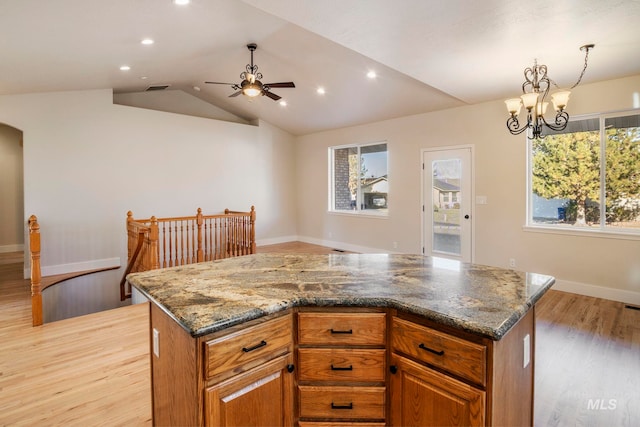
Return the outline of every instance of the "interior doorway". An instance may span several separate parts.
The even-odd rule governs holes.
[[[14,257],[10,254],[21,253],[25,250],[25,234],[26,230],[24,212],[23,132],[13,127],[0,123],[0,193],[2,202],[0,206],[0,246],[0,252],[5,260]]]
[[[425,255],[449,258],[472,263],[472,226],[473,222],[472,201],[473,194],[472,147],[467,145],[462,147],[438,148],[422,150],[423,168],[423,251]]]

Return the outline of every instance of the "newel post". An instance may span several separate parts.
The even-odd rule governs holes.
[[[149,243],[149,269],[151,270],[160,268],[159,257],[159,228],[157,218],[153,215],[150,220]]]
[[[134,249],[134,242],[132,242],[132,234],[130,228],[130,224],[133,220],[133,216],[132,211],[128,211],[126,220],[127,240],[128,262],[130,262],[133,254]]]
[[[255,230],[255,222],[256,216],[255,207],[251,205],[250,218],[250,242],[251,254],[255,254],[256,252]]]
[[[41,249],[40,244],[40,228],[35,215],[31,215],[28,220],[29,230],[29,239],[31,259],[31,271],[30,275],[31,281],[32,320],[33,326],[38,326],[43,324],[42,302],[41,285],[41,274],[40,253]]]
[[[202,233],[203,217],[201,208],[198,208],[197,211],[196,221],[197,227],[197,262],[203,262],[204,258],[202,240]]]

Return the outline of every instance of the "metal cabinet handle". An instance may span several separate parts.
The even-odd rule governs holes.
[[[243,347],[242,350],[244,352],[250,352],[267,345],[267,342],[263,340],[260,343],[254,346],[250,347]]]
[[[353,403],[349,403],[348,405],[337,405],[332,402],[331,403],[331,409],[353,409]]]
[[[332,364],[331,365],[331,370],[336,371],[352,371],[354,366],[350,365],[347,367],[337,367]]]
[[[444,350],[435,350],[425,346],[423,343],[420,343],[418,347],[421,349],[422,349],[437,355],[440,356],[444,355]]]
[[[346,330],[334,330],[332,327],[330,330],[331,335],[332,334],[351,334],[353,333],[352,329]]]

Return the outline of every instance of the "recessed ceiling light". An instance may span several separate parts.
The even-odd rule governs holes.
[[[367,73],[367,77],[371,79],[375,79],[377,76],[376,72],[372,70],[371,70]]]
[[[173,0],[173,3],[177,5],[186,5],[190,3],[190,0]]]
[[[146,39],[141,40],[141,44],[146,45],[150,45],[154,44],[154,40],[149,38],[144,38]]]
[[[322,87],[318,87],[317,89],[317,93],[321,95],[324,95],[326,93],[324,88]]]
[[[193,89],[196,91],[201,91],[201,88],[198,86],[193,86]]]
[[[122,71],[127,71],[131,69],[131,67],[127,65],[123,65],[118,68]]]
[[[281,100],[279,103],[282,107],[286,107],[287,106],[287,102],[285,100]]]
[[[140,79],[145,80],[149,78],[146,76],[141,76]]]

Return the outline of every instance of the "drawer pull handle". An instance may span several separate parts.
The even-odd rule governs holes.
[[[346,330],[334,330],[332,327],[330,330],[331,335],[332,334],[351,334],[353,333],[352,329]]]
[[[336,371],[352,371],[354,366],[350,365],[347,367],[337,367],[332,364],[331,365],[331,370]]]
[[[331,409],[353,409],[353,403],[349,403],[348,405],[337,405],[332,402],[331,405]]]
[[[422,342],[419,346],[419,348],[440,356],[444,355],[444,350],[440,350],[440,351],[432,349],[428,347],[426,347]]]
[[[263,340],[260,343],[254,346],[250,347],[244,347],[243,346],[242,351],[247,353],[255,350],[262,347],[267,345],[267,342]]]

